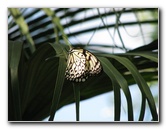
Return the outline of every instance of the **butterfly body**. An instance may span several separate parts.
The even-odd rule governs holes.
[[[83,82],[87,80],[89,76],[94,76],[100,73],[102,69],[102,67],[100,61],[90,52],[84,49],[78,48],[76,49],[71,49],[69,52],[67,63],[67,66],[65,76],[67,80],[78,82]]]

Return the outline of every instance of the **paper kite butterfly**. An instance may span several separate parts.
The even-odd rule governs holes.
[[[102,71],[102,67],[100,61],[90,52],[86,50],[79,48],[75,49],[71,49],[69,52],[67,63],[67,66],[65,75],[66,79],[71,81],[78,82],[83,82],[87,80],[89,76],[93,76],[97,75]]]

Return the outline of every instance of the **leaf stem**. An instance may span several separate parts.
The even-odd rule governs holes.
[[[80,95],[80,85],[78,84],[79,85],[74,85],[74,82],[73,85],[74,93],[76,105],[76,121],[79,121],[79,109]]]

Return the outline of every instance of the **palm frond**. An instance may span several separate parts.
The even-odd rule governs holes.
[[[156,28],[158,25],[158,20],[156,16],[158,9],[154,8],[142,8],[138,9],[134,8],[119,9],[105,8],[104,11],[100,7],[99,9],[83,8],[58,8],[52,9],[29,8],[17,9],[9,8],[9,20],[8,37],[9,41],[8,45],[9,49],[8,59],[9,79],[9,89],[8,93],[9,97],[8,121],[39,121],[49,117],[49,120],[56,120],[56,111],[66,105],[76,102],[76,120],[80,119],[79,111],[80,107],[79,102],[104,93],[112,91],[114,92],[114,121],[120,121],[121,115],[121,89],[125,96],[127,104],[128,121],[144,121],[146,101],[151,111],[151,117],[154,121],[158,121],[158,115],[154,98],[151,92],[148,84],[149,82],[158,81],[158,39],[146,37],[145,29],[141,26],[148,26]],[[66,58],[70,47],[80,47],[90,51],[100,60],[103,67],[103,71],[100,76],[90,77],[87,81],[76,87],[78,85],[70,82],[65,79]],[[137,26],[138,27],[143,45],[133,49],[128,46],[127,45],[125,38],[122,34],[122,29],[129,37],[136,38],[129,35],[128,28],[133,28]],[[134,120],[133,103],[130,88],[128,87],[136,83],[141,93],[142,104],[140,108],[139,116],[138,120]],[[105,30],[110,39],[108,43],[104,41],[100,42],[91,41],[91,37],[92,37],[102,30]],[[77,40],[70,45],[71,40],[75,39],[87,34],[91,34],[89,42],[83,41],[79,44]],[[136,19],[130,19],[126,22],[123,18],[128,15],[136,15]],[[140,13],[143,15],[151,14],[151,18],[145,17],[143,18],[138,15]],[[158,38],[155,28],[151,34],[151,35],[155,34]],[[137,44],[133,43],[133,47]],[[119,39],[116,38],[117,35]]]

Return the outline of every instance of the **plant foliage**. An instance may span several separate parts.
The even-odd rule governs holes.
[[[140,108],[139,119],[135,121],[143,121],[145,114],[145,107],[147,103],[151,113],[151,117],[153,121],[158,121],[158,115],[155,103],[155,101],[150,89],[149,82],[158,81],[158,39],[152,38],[151,42],[146,42],[142,27],[144,25],[158,25],[158,10],[154,8],[132,9],[109,9],[112,11],[101,11],[101,8],[97,9],[96,13],[87,17],[77,18],[76,16],[80,15],[92,10],[91,8],[63,8],[51,9],[45,8],[41,9],[33,8],[9,8],[8,19],[8,40],[8,70],[9,74],[8,79],[8,121],[40,121],[49,116],[49,121],[56,120],[56,111],[65,105],[76,102],[76,120],[79,120],[79,102],[86,99],[111,91],[114,92],[114,121],[120,121],[121,115],[121,95],[120,90],[122,90],[126,98],[127,106],[128,121],[134,121],[133,103],[129,86],[133,84],[137,84],[142,96],[142,104]],[[95,55],[100,61],[103,67],[103,71],[100,76],[89,78],[85,83],[75,83],[67,81],[65,78],[66,60],[70,46],[84,48],[93,51]],[[105,30],[109,33],[112,44],[108,45],[93,43],[83,44],[77,43],[73,44],[69,43],[70,38],[86,34],[90,32],[94,34],[100,30]],[[120,28],[126,29],[127,26],[139,26],[145,45],[132,49],[127,48],[125,44],[124,37],[121,35]],[[101,24],[93,27],[89,27],[73,31],[69,30],[74,26],[90,22],[95,20],[99,20]],[[137,20],[124,22],[120,19],[122,15],[126,15],[128,14],[132,14],[136,15]],[[107,23],[105,18],[115,16],[115,23]],[[139,18],[139,13],[146,15],[151,15],[152,18],[148,19],[144,18]],[[114,35],[116,31],[121,45],[117,44]],[[113,52],[114,48],[115,49],[124,51],[120,53]],[[109,29],[111,28],[114,30],[114,34],[112,35]],[[105,48],[110,49],[109,52],[103,51]],[[65,19],[70,19],[64,23]]]

